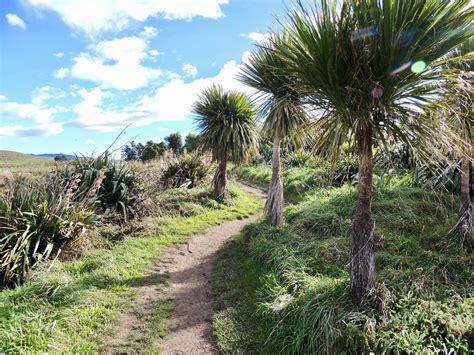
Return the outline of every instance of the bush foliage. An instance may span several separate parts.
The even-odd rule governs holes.
[[[163,171],[162,177],[162,181],[165,187],[170,188],[185,187],[192,188],[197,186],[204,181],[210,171],[211,165],[210,158],[206,156],[202,156],[195,153],[188,153],[171,159],[167,164]]]

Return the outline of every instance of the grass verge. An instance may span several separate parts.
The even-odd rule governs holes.
[[[265,320],[259,315],[254,301],[257,297],[257,290],[263,270],[258,265],[248,258],[245,242],[242,233],[227,242],[219,252],[213,272],[213,289],[214,297],[213,332],[217,340],[220,353],[226,354],[243,353],[252,353],[257,349],[261,349],[261,344],[265,343],[266,337]]]
[[[0,292],[0,350],[4,352],[95,352],[100,351],[104,341],[113,329],[113,323],[121,311],[130,308],[135,295],[131,286],[134,280],[139,277],[158,260],[170,244],[181,242],[192,234],[201,232],[211,225],[215,225],[227,220],[246,217],[261,209],[261,202],[233,186],[233,205],[220,205],[211,200],[200,189],[171,191],[162,196],[163,211],[160,215],[144,221],[145,228],[140,232],[120,237],[117,242],[103,242],[99,248],[91,248],[79,259],[69,262],[56,261],[51,264],[39,265],[31,280],[21,286],[11,289],[6,289]],[[160,319],[167,314],[165,307],[156,307],[162,310],[156,311],[153,321],[157,334],[162,334],[163,330],[160,324]]]

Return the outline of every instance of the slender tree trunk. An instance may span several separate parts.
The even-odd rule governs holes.
[[[277,226],[281,226],[283,223],[283,187],[281,169],[280,147],[281,139],[279,134],[275,134],[273,145],[272,162],[272,180],[269,189],[265,209],[266,207],[266,214],[268,223]]]
[[[218,163],[215,175],[213,181],[214,189],[213,193],[216,200],[222,201],[228,198],[229,194],[227,182],[227,163],[224,159]]]
[[[470,192],[471,165],[470,160],[466,157],[464,157],[461,162],[461,197],[460,220],[459,228],[463,241],[463,245],[466,250],[472,252],[474,248],[474,237],[473,214]]]
[[[352,240],[351,279],[351,295],[355,304],[360,305],[372,292],[375,288],[375,270],[374,247],[374,221],[372,217],[371,208],[373,186],[372,133],[372,126],[365,126],[358,130],[356,137],[358,146],[359,164],[358,194],[357,199],[356,214],[353,222],[351,236]]]

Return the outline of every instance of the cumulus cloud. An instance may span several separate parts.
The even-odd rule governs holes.
[[[182,68],[184,74],[188,77],[196,77],[198,73],[198,70],[196,66],[189,64],[184,64]]]
[[[52,87],[50,86],[44,86],[34,90],[32,96],[32,103],[36,105],[41,105],[47,101],[61,98],[65,96],[65,94],[61,89]]]
[[[58,79],[63,79],[67,77],[70,73],[70,70],[68,68],[62,67],[61,67],[54,73],[54,77]]]
[[[9,101],[5,101],[0,106],[0,117],[5,117],[11,119],[20,119],[29,120],[40,123],[46,123],[50,122],[53,115],[59,112],[59,109],[31,103],[21,103]]]
[[[230,90],[237,90],[250,93],[251,89],[239,82],[235,77],[241,65],[233,61],[229,61],[223,67],[218,74],[212,77],[198,79],[187,83],[182,78],[174,78],[150,95],[144,95],[132,103],[122,107],[107,105],[107,99],[111,97],[111,93],[107,93],[98,88],[90,90],[80,90],[82,101],[74,107],[76,117],[73,124],[94,131],[115,131],[131,123],[135,127],[146,125],[160,121],[172,121],[183,120],[191,114],[193,104],[202,90],[214,84],[219,84]],[[248,57],[246,52],[242,58]]]
[[[59,14],[63,22],[69,26],[80,30],[89,35],[96,35],[103,32],[118,31],[122,30],[128,26],[134,21],[143,22],[152,17],[161,17],[169,20],[182,19],[189,20],[197,16],[205,18],[217,19],[224,16],[221,5],[228,4],[229,0],[201,0],[197,1],[183,0],[143,0],[139,1],[121,0],[67,0],[25,0],[26,3],[36,8],[53,11]]]
[[[63,95],[61,90],[45,86],[38,89],[33,92],[33,98],[31,103],[22,103],[11,101],[4,97],[0,106],[0,122],[2,122],[0,129],[0,136],[13,136],[17,137],[42,136],[57,134],[63,132],[62,124],[52,122],[53,117],[57,114],[66,110],[61,107],[50,107],[44,102]],[[26,121],[25,125],[19,124],[18,121]],[[7,122],[13,122],[9,125]]]
[[[148,52],[150,56],[155,57],[160,55],[161,54],[158,50],[152,49],[153,50],[149,50],[149,52]]]
[[[241,34],[241,37],[243,37],[251,40],[259,44],[263,43],[264,42],[271,37],[270,33],[251,32],[252,33],[245,34]]]
[[[59,58],[60,58],[64,57],[64,53],[62,52],[57,52],[52,54],[54,55],[52,56]]]
[[[0,136],[9,137],[22,137],[45,136],[54,135],[62,133],[64,131],[62,125],[58,123],[45,123],[39,125],[29,126],[13,125],[0,127]]]
[[[26,25],[24,21],[17,15],[12,13],[8,13],[4,16],[6,16],[6,19],[9,25],[19,27],[23,29],[26,29]]]
[[[68,76],[73,78],[91,81],[99,84],[105,88],[112,88],[120,90],[134,90],[148,85],[150,81],[160,78],[163,74],[162,70],[147,67],[142,65],[142,61],[147,58],[148,52],[148,41],[142,37],[132,36],[99,42],[91,47],[92,53],[81,53],[73,59],[74,63],[71,68],[60,68],[55,74],[55,78],[64,78]]]
[[[143,31],[139,34],[143,37],[149,39],[156,37],[156,36],[158,33],[157,29],[153,27],[149,26],[145,26]]]

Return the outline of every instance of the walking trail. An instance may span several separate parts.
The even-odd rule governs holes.
[[[212,335],[212,326],[211,321],[213,300],[212,295],[212,270],[217,253],[226,240],[239,233],[244,226],[254,222],[257,217],[253,216],[243,220],[232,220],[210,228],[203,234],[194,235],[187,243],[171,247],[158,264],[145,276],[146,282],[141,282],[136,287],[138,295],[134,305],[136,310],[123,313],[116,334],[110,339],[108,348],[110,352],[125,351],[141,351],[132,345],[134,334],[141,331],[147,332],[142,326],[150,326],[142,323],[146,319],[146,315],[140,314],[137,309],[145,310],[157,305],[156,301],[162,299],[172,299],[173,310],[166,322],[167,336],[161,346],[161,354],[208,354],[217,353],[216,345]],[[259,189],[239,184],[243,190],[263,200],[267,195]],[[163,275],[167,276],[167,286],[163,287]]]

